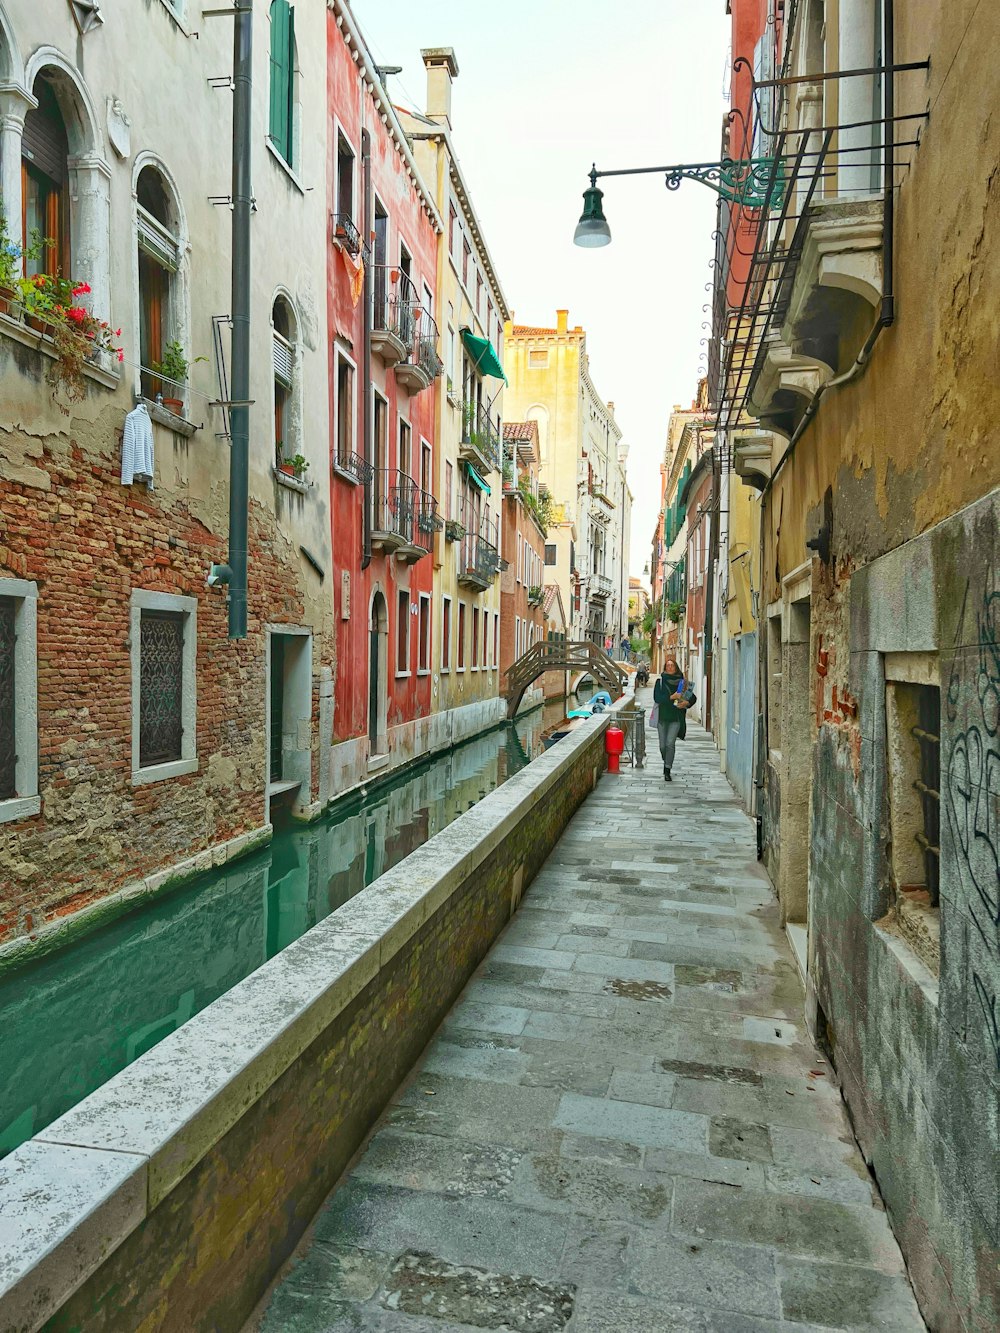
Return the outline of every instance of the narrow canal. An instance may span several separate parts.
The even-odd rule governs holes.
[[[542,750],[541,733],[563,717],[562,702],[536,711],[410,770],[315,824],[277,829],[270,846],[244,861],[215,871],[0,980],[0,1024],[3,1078],[0,1082],[0,1157],[43,1128],[368,885],[527,764]]]

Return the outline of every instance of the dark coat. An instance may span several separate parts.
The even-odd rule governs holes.
[[[658,708],[658,721],[679,721],[678,739],[686,739],[686,709],[678,708],[671,700],[671,695],[677,692],[677,686],[684,677],[677,675],[669,675],[661,672],[654,684],[653,699]],[[692,705],[696,700],[696,696],[691,688],[685,688],[682,693],[684,699]]]

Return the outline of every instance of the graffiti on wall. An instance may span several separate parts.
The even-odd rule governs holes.
[[[973,965],[972,982],[985,1021],[988,1038],[1000,1071],[1000,998],[997,993],[1000,980],[1000,594],[993,571],[985,581],[974,617],[978,655],[956,650],[948,685],[945,714],[956,729],[943,773],[948,817],[971,921],[984,946],[992,975],[986,975],[981,965]],[[970,642],[963,632],[970,602],[971,580],[967,580],[954,641],[955,649]]]

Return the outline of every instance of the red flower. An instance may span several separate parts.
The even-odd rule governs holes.
[[[92,290],[89,284],[82,282],[73,287],[72,292],[75,297],[82,294],[89,294]]]
[[[120,338],[122,334],[122,332],[121,328],[120,328],[115,331],[115,336],[116,338]]]
[[[123,350],[119,349],[117,353],[117,358],[120,363],[124,361],[124,354]]]
[[[85,320],[87,312],[82,307],[71,307],[67,313],[68,317],[79,324]]]

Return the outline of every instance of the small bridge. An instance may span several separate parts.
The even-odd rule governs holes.
[[[537,643],[514,662],[505,674],[503,692],[507,700],[509,720],[514,718],[527,688],[539,677],[548,671],[567,671],[588,673],[600,687],[604,688],[614,697],[619,697],[623,692],[627,676],[602,649],[590,640],[565,642],[554,639]]]

